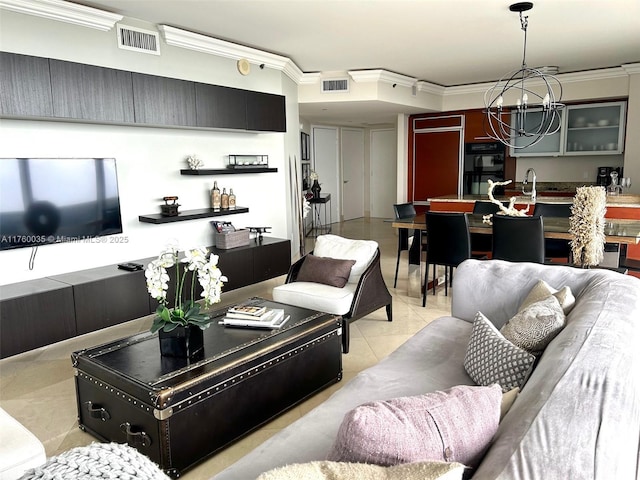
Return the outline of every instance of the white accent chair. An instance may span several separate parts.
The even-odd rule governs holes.
[[[20,478],[28,470],[46,462],[46,456],[44,446],[36,436],[4,410],[0,407],[0,480],[15,480]]]
[[[273,297],[275,301],[342,316],[343,320],[342,345],[344,354],[349,352],[349,323],[386,306],[387,320],[392,322],[392,298],[384,282],[380,267],[380,253],[377,242],[368,240],[354,240],[328,234],[317,237],[314,250],[310,253],[317,257],[326,257],[337,259],[355,261],[345,286],[341,288],[321,283],[297,281],[298,274],[307,256],[301,258],[291,266],[284,285],[273,288]]]

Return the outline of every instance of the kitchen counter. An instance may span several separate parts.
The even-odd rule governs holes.
[[[448,195],[427,199],[430,205],[432,210],[435,205],[443,203],[465,203],[472,204],[476,201],[489,201],[488,195]],[[640,208],[640,195],[625,194],[623,195],[607,196],[607,207]],[[537,203],[572,203],[573,197],[553,196],[538,196]],[[516,205],[526,205],[531,203],[531,197],[521,195],[516,197]],[[503,201],[509,201],[511,197],[501,196],[495,196],[496,200]]]

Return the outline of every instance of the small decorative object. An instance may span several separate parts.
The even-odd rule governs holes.
[[[262,242],[264,232],[265,233],[272,233],[268,231],[273,227],[248,227],[250,232],[256,235],[254,240],[258,243]]]
[[[180,205],[176,203],[179,197],[176,196],[167,196],[163,197],[163,201],[165,201],[165,205],[161,205],[161,216],[177,216],[179,212],[178,213],[178,208]]]
[[[156,311],[156,316],[150,329],[152,333],[160,330],[160,344],[161,354],[165,356],[184,356],[190,358],[202,351],[202,341],[192,327],[202,330],[208,327],[211,321],[208,315],[200,313],[201,305],[194,300],[196,277],[203,290],[204,304],[205,308],[220,301],[221,289],[227,280],[217,266],[219,256],[211,254],[207,259],[208,249],[201,247],[185,252],[185,258],[179,261],[179,254],[177,245],[169,245],[156,259],[149,263],[145,271],[147,287],[150,296],[160,303]],[[175,304],[170,308],[167,304],[167,294],[169,278],[168,269],[175,269]],[[188,299],[184,298],[184,289],[188,272],[192,272],[190,283],[190,294]]]
[[[320,194],[321,188],[320,184],[318,182],[318,174],[314,171],[312,171],[310,175],[310,179],[314,182],[313,183],[310,190],[313,194],[313,198],[317,199],[320,198]]]
[[[303,220],[307,216],[309,211],[311,210],[311,206],[306,195],[304,193],[302,196],[302,216]]]
[[[233,193],[233,189],[230,189],[229,198],[229,209],[235,209],[236,207],[236,195]]]
[[[187,162],[191,170],[196,170],[200,167],[203,166],[203,162],[194,154],[187,157]]]
[[[572,236],[570,243],[574,263],[586,268],[597,265],[603,260],[605,239],[604,230],[604,221],[606,210],[606,195],[605,188],[600,186],[584,186],[576,189],[576,194],[571,209],[572,214],[569,220],[569,232]]]
[[[268,168],[268,155],[243,155],[229,154],[229,162],[227,166],[229,168],[239,169],[244,168]]]
[[[226,188],[223,188],[223,191],[221,197],[221,204],[220,208],[223,209],[229,209],[229,195],[226,191]]]
[[[510,197],[509,206],[504,207],[503,203],[495,199],[493,195],[493,191],[496,186],[502,186],[510,184],[513,181],[509,180],[500,182],[495,182],[490,179],[488,181],[488,195],[491,202],[499,206],[500,211],[497,213],[499,214],[518,217],[522,217],[527,216],[527,212],[529,211],[530,205],[527,205],[527,208],[520,210],[516,209],[515,205],[517,197]],[[492,219],[491,221],[492,214],[483,215],[483,222],[492,226]]]
[[[214,185],[211,191],[211,207],[214,209],[220,209],[221,207],[221,198],[220,191],[217,185],[217,181],[214,181]]]

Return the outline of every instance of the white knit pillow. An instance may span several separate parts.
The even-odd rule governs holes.
[[[466,466],[459,463],[449,462],[417,462],[388,467],[361,463],[354,463],[323,461],[316,461],[302,464],[293,464],[271,470],[260,475],[257,480],[333,480],[337,479],[344,480],[458,480],[462,478]]]
[[[552,295],[530,305],[519,312],[506,323],[500,330],[504,337],[519,347],[535,354],[541,353],[566,325],[566,318],[562,308],[556,297]]]

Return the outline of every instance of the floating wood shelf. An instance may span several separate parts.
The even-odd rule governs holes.
[[[152,214],[139,216],[139,221],[143,223],[161,224],[198,219],[230,215],[244,213],[246,213],[250,210],[246,207],[237,207],[234,209],[217,209],[209,208],[180,211],[177,216],[164,216],[161,214]]]

